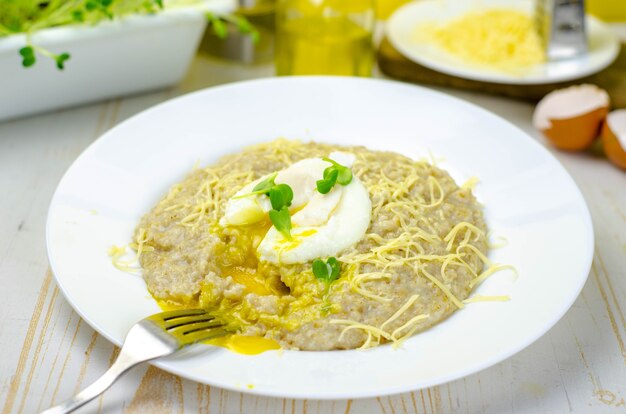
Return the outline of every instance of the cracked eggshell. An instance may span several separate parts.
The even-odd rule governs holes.
[[[555,146],[560,149],[574,151],[586,149],[598,137],[602,123],[607,114],[610,103],[609,95],[606,91],[593,85],[583,84],[553,91],[544,97],[536,107],[533,117],[533,125]]]
[[[613,111],[607,115],[606,120],[602,128],[602,134],[601,134],[604,150],[609,160],[614,164],[620,168],[626,170],[626,109],[622,109]]]

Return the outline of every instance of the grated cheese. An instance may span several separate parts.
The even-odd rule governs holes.
[[[527,68],[545,61],[544,50],[539,36],[535,30],[533,22],[530,16],[524,12],[510,9],[495,9],[479,12],[470,12],[442,26],[424,25],[417,30],[421,38],[424,34],[442,49],[466,62],[485,66],[495,69],[510,72],[519,72]]]
[[[109,248],[108,253],[111,258],[112,264],[118,269],[125,272],[130,273],[138,273],[140,269],[135,258],[129,259],[124,259],[124,257],[128,255],[128,253],[125,246],[118,246],[114,245]]]

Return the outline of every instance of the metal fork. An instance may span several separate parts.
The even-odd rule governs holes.
[[[71,412],[97,397],[111,386],[121,375],[134,366],[147,361],[172,354],[184,347],[201,341],[226,335],[236,330],[205,310],[198,309],[165,312],[156,314],[142,320],[134,325],[128,333],[124,343],[117,358],[108,371],[92,384],[71,398],[58,405],[45,410],[40,414],[63,414]]]

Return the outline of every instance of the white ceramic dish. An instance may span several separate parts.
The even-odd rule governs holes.
[[[469,12],[493,9],[512,9],[521,10],[530,14],[535,2],[525,0],[469,0],[465,1],[445,0],[422,0],[409,3],[396,11],[389,19],[386,28],[388,37],[393,46],[408,58],[417,63],[435,70],[458,77],[488,82],[508,84],[541,84],[561,82],[577,79],[596,73],[605,68],[614,61],[618,54],[620,45],[617,36],[604,24],[592,16],[587,16],[586,22],[589,42],[589,53],[575,58],[547,62],[517,73],[510,73],[466,62],[450,54],[425,38],[418,36],[418,28],[424,24],[444,24]]]
[[[69,52],[71,57],[63,71],[58,70],[52,60],[39,55],[37,64],[29,68],[22,68],[19,49],[26,44],[24,34],[0,38],[0,121],[12,118],[128,94],[165,87],[176,83],[182,79],[194,55],[206,24],[202,11],[197,9],[167,9],[161,13],[153,15],[132,15],[119,20],[103,22],[95,26],[67,26],[42,30],[34,34],[33,42],[56,53]],[[230,0],[213,0],[206,3],[202,8],[225,12],[232,9]]]
[[[512,295],[508,303],[473,303],[430,330],[410,338],[400,350],[385,345],[368,351],[305,352],[275,350],[256,356],[244,356],[221,349],[200,346],[179,357],[157,362],[158,367],[191,379],[225,388],[264,395],[316,399],[351,398],[388,394],[430,386],[468,375],[501,361],[529,345],[553,326],[575,300],[587,277],[592,257],[593,235],[589,213],[578,189],[564,169],[545,149],[509,123],[473,105],[427,89],[386,81],[351,78],[303,77],[260,80],[207,89],[161,104],[128,120],[106,133],[78,158],[61,181],[51,203],[47,225],[47,247],[52,268],[60,288],[77,312],[100,333],[119,346],[132,323],[159,310],[141,278],[115,269],[106,252],[112,244],[127,244],[139,219],[175,183],[182,179],[197,161],[204,165],[247,145],[280,137],[298,138],[392,150],[416,158],[433,154],[446,160],[440,162],[459,182],[476,175],[481,180],[476,193],[486,207],[487,222],[496,235],[508,237],[508,246],[489,253],[493,261],[515,265],[520,275],[517,280],[506,270],[480,285],[477,293]]]

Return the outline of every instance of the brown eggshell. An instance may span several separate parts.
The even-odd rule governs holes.
[[[606,91],[594,85],[584,84],[553,91],[544,97],[538,104],[533,115],[533,123],[536,128],[541,131],[552,144],[560,149],[572,151],[587,149],[599,135],[602,123],[608,111],[610,100]]]
[[[626,124],[626,110],[621,110],[612,112],[607,119],[602,128],[602,140],[605,152],[609,160],[614,164],[620,168],[626,170],[626,152],[621,142],[626,141],[626,137],[623,137],[620,142],[617,130],[623,131]],[[620,129],[615,124],[619,122],[622,124]]]
[[[559,149],[571,151],[579,151],[588,148],[599,135],[602,122],[608,112],[608,107],[602,107],[582,115],[567,119],[551,119],[552,127],[541,131],[548,138],[553,145]]]

